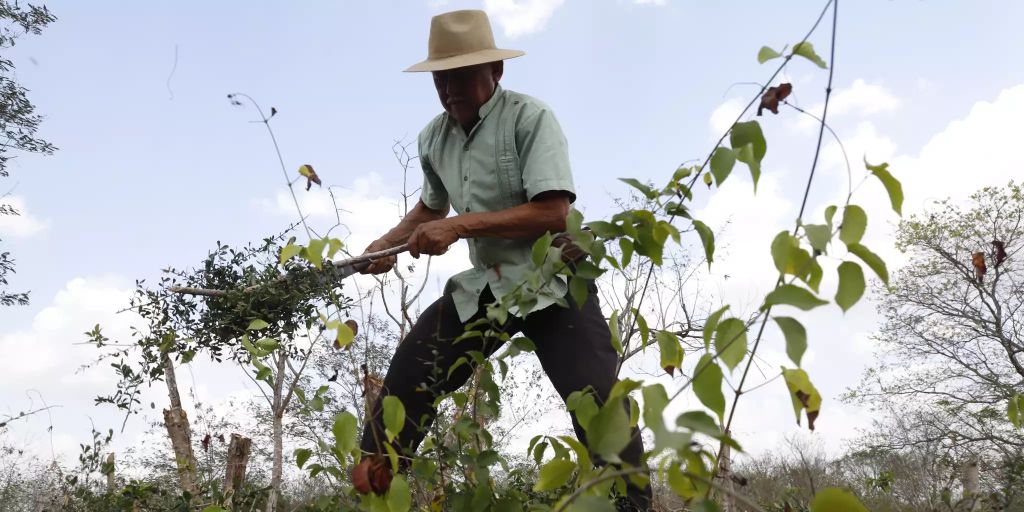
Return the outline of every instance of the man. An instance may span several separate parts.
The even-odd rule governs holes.
[[[470,365],[461,365],[448,375],[448,369],[461,357],[475,350],[491,356],[498,348],[496,341],[471,338],[452,343],[464,330],[464,325],[486,315],[486,305],[515,289],[531,266],[531,246],[542,234],[565,231],[569,208],[576,198],[565,138],[551,109],[533,97],[502,89],[503,60],[520,56],[525,52],[496,48],[488,18],[482,10],[460,10],[433,17],[431,25],[428,58],[405,71],[432,72],[435,88],[444,110],[418,136],[419,159],[424,176],[420,200],[394,228],[367,247],[366,252],[379,251],[406,243],[412,256],[444,254],[455,241],[467,239],[473,268],[451,277],[442,296],[424,311],[394,354],[380,394],[397,396],[405,406],[407,422],[395,441],[400,453],[412,454],[425,435],[416,425],[426,416],[428,426],[436,413],[431,404],[437,395],[456,391],[474,372]],[[564,401],[574,391],[592,387],[602,404],[616,381],[617,358],[593,283],[583,308],[577,308],[568,294],[566,283],[560,275],[548,285],[553,296],[565,296],[571,305],[568,309],[543,296],[525,318],[512,315],[504,329],[511,334],[521,331],[534,342],[540,363]],[[361,449],[370,454],[384,453],[380,400],[362,434]],[[620,456],[627,463],[638,465],[644,448],[636,429],[632,441]],[[632,509],[649,509],[650,488],[629,487]],[[374,261],[363,273],[383,273],[394,267],[395,257]],[[574,419],[576,435],[585,443],[585,433]],[[425,382],[432,393],[417,390]],[[457,215],[447,216],[453,206]]]

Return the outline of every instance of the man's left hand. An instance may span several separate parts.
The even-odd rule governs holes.
[[[420,254],[433,255],[440,255],[445,253],[452,244],[459,240],[459,236],[455,228],[451,223],[451,219],[442,219],[424,223],[417,226],[408,239],[408,251],[412,257],[418,258]]]

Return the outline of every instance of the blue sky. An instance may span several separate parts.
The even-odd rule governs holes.
[[[396,220],[401,174],[390,149],[395,139],[410,141],[439,108],[429,75],[400,72],[425,56],[430,15],[453,8],[487,8],[500,46],[525,50],[526,55],[506,63],[503,86],[538,97],[551,106],[568,136],[581,208],[592,218],[612,212],[610,197],[627,191],[616,177],[663,180],[683,161],[705,156],[722,121],[753,88],[735,83],[762,80],[771,73],[754,58],[763,43],[777,48],[800,40],[824,2],[734,3],[549,0],[367,2],[177,3],[46,2],[59,19],[40,36],[23,39],[13,53],[19,78],[45,120],[39,133],[61,149],[51,157],[19,157],[2,186],[26,215],[0,223],[1,244],[19,259],[11,288],[32,290],[32,305],[0,310],[0,344],[9,359],[35,358],[0,383],[0,403],[14,411],[26,404],[25,390],[41,389],[49,401],[62,403],[55,427],[72,447],[89,433],[81,418],[111,418],[90,404],[105,378],[64,381],[88,354],[71,348],[96,321],[119,322],[112,314],[136,279],[157,277],[161,268],[192,266],[218,241],[241,244],[284,228],[292,219],[274,153],[252,109],[229,106],[227,92],[244,92],[279,112],[272,122],[290,172],[309,162],[342,199],[355,251]],[[1024,108],[1024,42],[1016,25],[1024,16],[1022,2],[904,2],[862,0],[840,3],[833,126],[846,143],[855,170],[865,152],[873,162],[886,157],[908,189],[907,211],[919,210],[932,198],[963,194],[988,182],[1003,183],[1024,168],[1011,135]],[[770,144],[759,196],[751,200],[749,181],[738,175],[709,202],[705,192],[697,200],[710,220],[732,222],[721,243],[731,249],[707,278],[726,300],[746,301],[767,284],[742,281],[749,258],[767,259],[766,235],[791,227],[816,131],[789,109],[761,118]],[[816,324],[822,345],[814,359],[826,396],[854,383],[870,354],[862,346],[875,318],[870,304],[861,304],[853,315],[827,317]],[[845,191],[846,176],[828,139],[812,197],[811,214]],[[806,61],[795,61],[783,78],[795,83],[794,102],[807,108],[819,107],[827,74]],[[752,406],[747,421],[773,421],[773,433],[796,429],[784,395],[781,412]],[[325,213],[323,190],[303,195],[304,206]],[[828,50],[828,19],[811,39],[823,56]],[[444,260],[440,275],[466,267],[458,250]],[[865,185],[866,202],[882,212],[886,205],[878,190]],[[886,223],[871,221],[878,245],[890,240]],[[849,432],[839,427],[820,434],[833,442]],[[320,214],[313,222],[328,225],[333,215]]]

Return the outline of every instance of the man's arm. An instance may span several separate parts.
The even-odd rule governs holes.
[[[428,207],[420,200],[402,219],[397,225],[367,247],[364,252],[374,252],[392,248],[407,242],[414,231],[421,225],[443,219],[447,216],[450,208],[446,206],[443,210],[435,210]],[[395,264],[396,258],[393,256],[374,261],[360,273],[367,274],[379,274],[389,271]]]
[[[568,193],[553,191],[540,193],[530,202],[503,210],[491,212],[469,212],[453,217],[434,220],[420,224],[414,228],[407,238],[411,255],[416,258],[421,254],[436,255],[443,254],[451,244],[462,238],[489,237],[511,239],[527,239],[539,237],[546,232],[559,232],[565,229],[570,203]]]

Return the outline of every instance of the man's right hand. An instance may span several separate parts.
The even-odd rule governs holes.
[[[395,265],[397,261],[397,257],[393,255],[371,261],[369,265],[364,269],[359,272],[362,274],[381,274],[390,271]],[[382,251],[394,246],[388,243],[382,239],[378,239],[372,243],[364,250],[364,254],[368,253]]]

